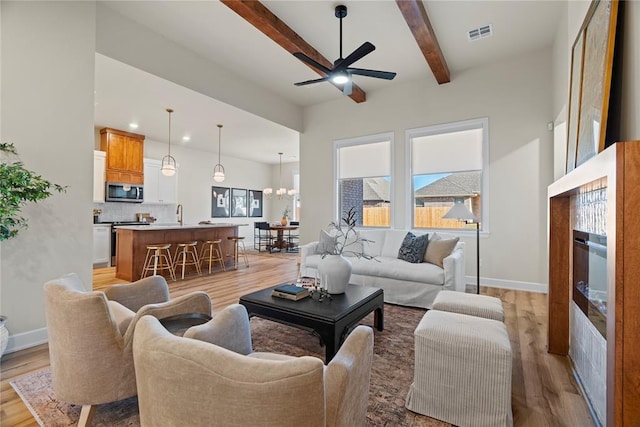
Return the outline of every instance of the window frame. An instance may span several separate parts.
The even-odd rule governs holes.
[[[376,134],[342,139],[333,140],[333,178],[334,186],[333,211],[334,221],[339,224],[340,218],[340,199],[339,154],[341,148],[385,142],[389,142],[389,156],[390,168],[389,172],[390,184],[389,188],[390,210],[390,219],[389,226],[385,227],[357,226],[358,229],[394,229],[395,205],[394,176],[395,163],[394,158],[395,147],[394,140],[394,132],[384,132]]]
[[[406,221],[410,229],[429,231],[439,231],[464,235],[471,234],[475,235],[476,231],[467,229],[435,228],[414,228],[414,198],[415,190],[413,182],[412,151],[412,142],[413,138],[442,134],[474,129],[482,129],[482,169],[481,192],[481,207],[480,230],[481,234],[489,234],[489,197],[490,193],[489,184],[490,167],[489,156],[489,121],[488,117],[471,119],[417,128],[409,129],[405,131],[405,170],[407,171],[405,184],[409,192],[408,208],[406,210]]]

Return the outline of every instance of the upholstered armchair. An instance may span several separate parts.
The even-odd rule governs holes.
[[[247,313],[243,306],[235,304],[219,312],[209,323],[188,329],[184,337],[177,337],[166,331],[156,319],[147,316],[139,320],[134,340],[134,357],[136,372],[141,426],[179,425],[188,419],[191,426],[233,425],[346,427],[365,426],[373,349],[373,330],[366,326],[357,326],[347,338],[336,355],[326,367],[319,358],[307,356],[294,357],[270,353],[252,352],[250,329]]]
[[[90,425],[96,405],[119,400],[137,395],[132,349],[134,330],[139,319],[146,314],[162,318],[185,313],[196,313],[211,314],[211,300],[205,292],[196,292],[170,300],[166,280],[160,276],[152,276],[127,285],[114,285],[105,292],[95,291],[88,293],[76,273],[72,273],[44,284],[46,316],[49,339],[50,363],[54,390],[58,398],[66,402],[82,405],[79,425]]]

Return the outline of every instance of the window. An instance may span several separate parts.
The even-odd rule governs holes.
[[[474,225],[451,219],[442,218],[453,205],[456,199],[462,199],[467,207],[479,220],[483,230],[487,231],[487,214],[485,209],[488,191],[488,119],[483,118],[417,129],[407,131],[407,148],[412,194],[412,228],[448,229],[465,228],[475,228]]]
[[[346,213],[351,207],[355,207],[357,212],[357,227],[390,227],[392,199],[391,190],[391,175],[393,133],[386,133],[372,136],[335,141],[335,146],[337,197],[336,215],[337,219],[343,218]]]

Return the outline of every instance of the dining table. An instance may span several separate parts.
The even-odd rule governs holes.
[[[297,244],[294,242],[292,242],[292,236],[291,232],[299,229],[299,226],[275,224],[270,224],[270,230],[275,230],[277,234],[271,245],[270,250],[271,251],[275,248],[280,250],[293,251],[297,251]],[[288,233],[285,237],[285,230]]]

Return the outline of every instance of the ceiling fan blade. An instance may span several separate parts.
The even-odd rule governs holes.
[[[299,52],[295,52],[297,53],[293,53],[293,54],[296,58],[321,71],[327,74],[331,73],[332,70],[314,60],[303,53]]]
[[[334,69],[333,71],[344,70],[348,67],[353,63],[375,50],[375,46],[369,42],[365,42],[359,47],[340,62]]]
[[[329,79],[328,75],[327,77],[325,77],[317,79],[309,80],[301,82],[294,83],[295,86],[303,86],[316,83],[327,81]]]
[[[350,75],[348,81],[344,84],[343,89],[343,95],[348,96],[349,96],[352,94],[353,84],[353,80]]]
[[[388,72],[384,71],[374,70],[355,68],[348,68],[347,71],[351,74],[361,75],[364,76],[377,78],[391,80],[396,76],[396,72]]]

